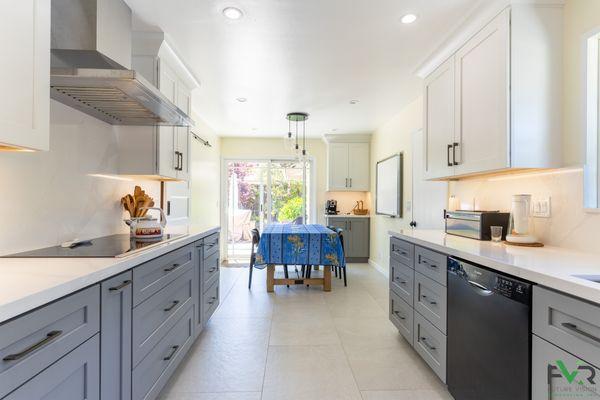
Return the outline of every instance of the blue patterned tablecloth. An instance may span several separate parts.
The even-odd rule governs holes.
[[[310,265],[324,265],[345,266],[345,261],[340,239],[336,233],[322,225],[313,224],[305,225],[283,224],[271,224],[266,226],[260,240],[255,263],[261,265],[267,264]]]

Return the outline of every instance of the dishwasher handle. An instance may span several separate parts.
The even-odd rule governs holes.
[[[485,296],[489,295],[493,293],[494,292],[483,285],[482,285],[477,282],[471,280],[467,280],[468,284],[472,287],[478,290],[475,291],[480,294]]]

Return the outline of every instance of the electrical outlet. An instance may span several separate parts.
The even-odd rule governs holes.
[[[551,197],[545,197],[543,198],[537,198],[532,201],[532,216],[539,218],[551,218]]]

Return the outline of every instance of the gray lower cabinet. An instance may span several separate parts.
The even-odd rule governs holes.
[[[20,317],[0,325],[0,399],[38,374],[97,333],[100,328],[100,296],[99,285],[95,285],[35,310]]]
[[[60,359],[4,398],[4,400],[100,400],[99,337],[96,335]]]
[[[416,351],[438,376],[442,382],[446,382],[446,347],[447,339],[446,335],[447,319],[447,292],[445,275],[446,271],[446,256],[393,237],[390,240],[390,261],[389,280],[390,288],[389,319]]]
[[[127,271],[101,283],[101,301],[100,368],[101,374],[100,387],[101,385],[100,396],[102,400],[131,400],[131,395],[132,343],[131,345],[132,323],[132,271]]]
[[[596,400],[600,399],[600,368],[571,354],[535,335],[532,335],[532,400],[539,400]]]
[[[345,254],[346,260],[353,262],[365,262],[369,259],[370,241],[370,218],[366,217],[327,217],[327,225],[342,229],[343,231]]]

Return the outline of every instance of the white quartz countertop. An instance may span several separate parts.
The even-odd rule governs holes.
[[[335,214],[337,215],[331,214],[325,214],[323,215],[327,218],[370,218],[370,214],[364,215],[344,214]]]
[[[390,235],[397,238],[481,265],[566,293],[600,304],[600,284],[580,278],[573,275],[594,275],[600,279],[600,255],[569,250],[562,248],[550,246],[539,248],[520,247],[486,241],[481,241],[449,235],[441,230],[414,230],[389,231]]]
[[[212,226],[193,225],[170,228],[167,233],[182,233],[186,236],[122,258],[0,258],[0,323],[62,297],[111,277],[138,265],[193,242],[218,231],[220,227]]]

